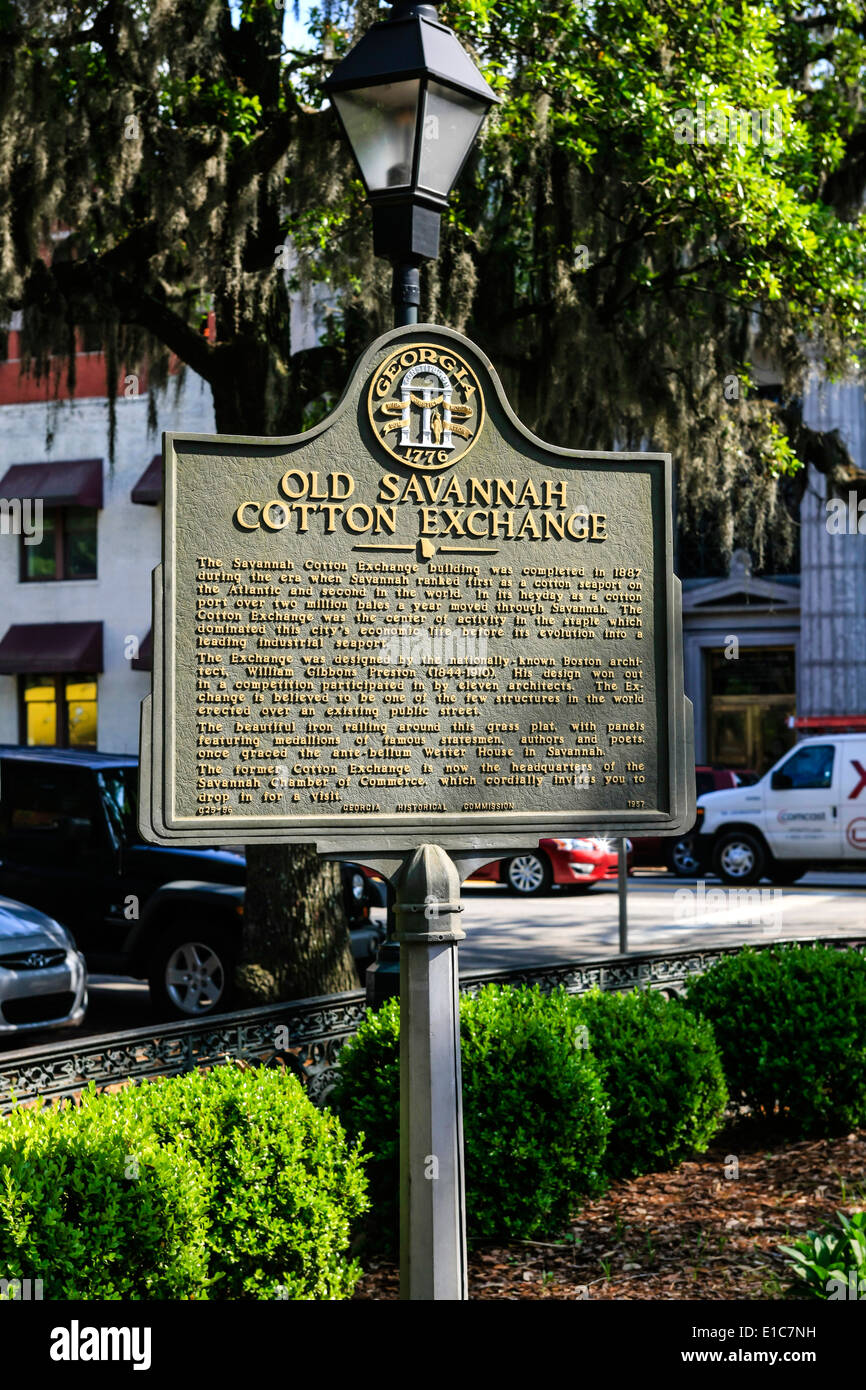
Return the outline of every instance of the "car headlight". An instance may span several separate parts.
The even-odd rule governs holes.
[[[351,880],[351,889],[352,895],[356,901],[360,901],[364,897],[365,889],[365,882],[364,877],[361,873],[357,871],[353,873]]]
[[[579,851],[591,853],[595,851],[595,845],[593,841],[588,839],[558,839],[554,841],[558,849],[565,851]]]

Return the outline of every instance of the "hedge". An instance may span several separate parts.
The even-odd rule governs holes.
[[[543,996],[537,988],[487,986],[474,996],[462,996],[460,1011],[468,1230],[472,1235],[526,1237],[557,1232],[570,1219],[577,1195],[595,1192],[603,1185],[602,1164],[609,1126],[605,1097],[591,1052],[581,1047],[580,1027],[562,990]],[[350,1136],[364,1139],[371,1156],[368,1169],[379,1234],[393,1244],[398,1220],[399,1160],[399,1001],[394,998],[366,1018],[340,1054],[339,1079],[331,1098]]]
[[[605,1169],[612,1177],[622,1178],[671,1167],[692,1152],[705,1150],[723,1120],[728,1098],[720,1055],[710,1024],[692,1014],[680,1000],[668,1000],[658,992],[646,990],[624,994],[593,992],[571,998],[575,1014],[587,1029],[587,1044],[592,1050],[610,1105],[611,1129],[605,1156]]]
[[[750,1107],[756,1116],[773,1117],[802,1135],[843,1133],[866,1122],[866,958],[857,952],[818,945],[791,945],[757,952],[749,947],[725,959],[688,983],[688,1007],[711,1022],[722,1054],[724,1070],[733,1099]]]
[[[353,1222],[367,1209],[366,1184],[358,1145],[350,1145],[334,1115],[314,1108],[297,1079],[284,1071],[230,1064],[97,1096],[90,1088],[79,1105],[38,1112],[19,1108],[0,1122],[0,1277],[42,1279],[44,1298],[340,1299],[350,1297],[361,1270],[347,1255]]]

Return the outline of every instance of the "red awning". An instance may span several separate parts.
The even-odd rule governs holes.
[[[157,454],[153,458],[131,491],[131,502],[149,505],[161,503],[163,492],[162,454]]]
[[[794,717],[789,720],[789,727],[796,729],[811,730],[818,732],[858,732],[866,730],[866,715]]]
[[[0,480],[0,496],[8,500],[29,498],[40,499],[52,506],[76,506],[101,508],[103,504],[103,465],[101,459],[59,461],[50,463],[17,464],[10,467]]]
[[[147,632],[140,644],[138,656],[132,659],[131,663],[132,669],[144,671],[152,671],[152,629]]]
[[[800,717],[788,719],[788,728],[810,728],[813,734],[859,734],[866,729],[866,714],[804,714]]]
[[[12,624],[0,643],[0,674],[14,674],[97,673],[103,671],[103,622],[79,622],[72,623]]]

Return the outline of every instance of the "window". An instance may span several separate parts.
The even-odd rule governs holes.
[[[41,541],[37,544],[25,544],[25,536],[21,538],[21,581],[37,581],[95,579],[97,575],[97,509],[82,507],[44,508]]]
[[[796,676],[795,655],[793,647],[741,647],[737,659],[729,659],[721,648],[706,652],[706,683],[708,744],[706,761],[714,766],[763,773],[791,748],[794,737],[786,722],[796,711]]]
[[[97,740],[97,676],[83,674],[67,676],[42,675],[21,677],[21,725],[20,742],[28,746],[95,748]]]
[[[136,775],[132,768],[118,768],[98,773],[98,780],[102,793],[102,798],[110,825],[118,842],[122,844],[133,844],[138,842],[137,823],[137,798]]]
[[[42,860],[46,850],[53,856],[66,854],[74,859],[96,845],[98,808],[95,801],[93,786],[87,774],[76,768],[50,769],[38,766],[27,766],[13,761],[3,764],[3,793],[0,808],[0,832],[7,847],[26,862],[32,858]]]
[[[774,776],[773,780],[774,786],[778,778],[778,789],[820,789],[830,787],[832,780],[834,749],[833,745],[812,745],[800,749],[794,753]]]

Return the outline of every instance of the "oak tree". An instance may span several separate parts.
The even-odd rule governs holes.
[[[440,7],[505,101],[487,124],[444,222],[442,256],[423,271],[424,316],[468,332],[495,359],[518,414],[543,437],[571,446],[669,448],[677,461],[680,529],[686,561],[713,568],[740,545],[774,568],[789,563],[796,531],[793,509],[809,461],[838,483],[861,482],[841,438],[806,427],[800,402],[809,371],[840,375],[858,369],[864,342],[866,115],[862,99],[866,38],[863,0],[713,0],[455,0]],[[146,360],[152,385],[164,384],[173,355],[211,384],[218,431],[254,434],[297,432],[328,411],[361,348],[390,324],[389,270],[374,260],[363,193],[319,85],[337,58],[378,13],[374,0],[333,0],[311,14],[305,46],[285,46],[283,5],[267,0],[78,0],[65,9],[44,0],[0,0],[0,315],[21,312],[26,361],[35,373],[74,374],[76,333],[101,333],[110,384],[121,365]],[[244,982],[251,1000],[346,988],[351,968],[335,870],[306,851],[251,848]],[[289,293],[321,281],[330,286],[330,319],[317,347],[291,352]],[[780,377],[777,391],[759,390],[762,366]]]

